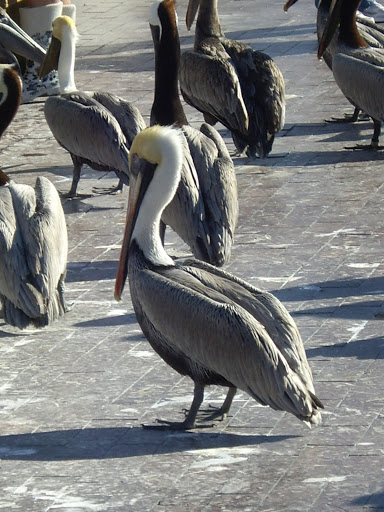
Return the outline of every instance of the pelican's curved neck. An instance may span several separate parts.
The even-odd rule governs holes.
[[[224,35],[221,29],[218,13],[217,0],[201,0],[199,8],[198,18],[196,24],[196,37],[195,46],[200,43],[200,41],[208,37],[220,37]]]
[[[62,37],[58,69],[60,91],[62,94],[72,92],[77,90],[76,88],[74,76],[75,61],[76,45],[76,37],[71,33],[67,33],[66,37]]]
[[[160,237],[160,226],[161,216],[164,210],[173,198],[177,188],[180,177],[180,156],[176,154],[170,153],[163,159],[163,163],[158,165],[151,183],[148,188],[141,205],[132,235],[131,240],[135,239],[142,251],[146,259],[156,266],[173,266],[175,263],[165,250]]]
[[[360,0],[349,0],[347,1],[342,1],[340,14],[340,18],[339,39],[344,43],[353,48],[360,48],[369,46],[366,42],[362,37],[357,27],[356,20],[356,14],[358,7],[360,4]]]
[[[151,124],[170,125],[174,123],[180,126],[188,123],[180,100],[178,84],[178,79],[180,56],[180,45],[178,32],[174,13],[169,13],[166,7],[162,3],[159,7],[159,15],[161,23],[161,37],[157,45],[155,42],[155,91],[154,100],[151,112]]]

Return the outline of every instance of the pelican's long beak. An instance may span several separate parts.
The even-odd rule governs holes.
[[[288,0],[284,5],[283,9],[286,13],[290,7],[295,4],[298,0]]]
[[[39,77],[40,79],[45,76],[51,71],[58,68],[60,54],[61,48],[61,41],[57,38],[52,35],[50,44],[48,48],[44,59],[39,69]]]
[[[128,257],[131,240],[142,201],[144,197],[157,165],[151,163],[134,155],[131,159],[131,172],[128,203],[126,219],[126,223],[120,256],[115,286],[114,298],[118,301],[120,301],[128,273]]]
[[[200,4],[200,0],[189,0],[188,6],[186,14],[186,25],[188,30],[190,30],[193,23]]]
[[[323,32],[322,36],[319,42],[318,51],[318,58],[321,58],[332,39],[340,22],[340,18],[341,0],[332,0],[327,19]]]
[[[14,22],[2,8],[0,11],[0,45],[12,52],[39,63],[43,61],[45,54],[45,50],[39,45]]]

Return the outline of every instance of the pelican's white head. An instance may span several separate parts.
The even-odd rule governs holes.
[[[130,182],[126,224],[115,287],[115,299],[120,300],[128,272],[128,256],[131,243],[134,239],[147,260],[157,266],[167,266],[174,265],[173,259],[169,257],[162,244],[160,237],[160,222],[163,211],[175,195],[180,180],[184,154],[180,129],[167,126],[153,126],[140,132],[133,141],[130,151]]]

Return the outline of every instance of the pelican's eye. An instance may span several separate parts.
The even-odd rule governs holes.
[[[130,170],[133,177],[137,178],[140,168],[140,158],[138,154],[136,153],[135,153],[131,156],[130,165]]]

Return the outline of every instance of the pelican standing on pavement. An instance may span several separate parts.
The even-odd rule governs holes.
[[[371,47],[378,48],[384,48],[384,28],[369,19],[370,18],[357,17],[356,21],[359,32],[363,38]],[[317,11],[317,38],[320,43],[328,17],[331,4],[331,0],[320,0]],[[336,54],[338,50],[338,42],[339,32],[337,28],[332,38],[328,45],[325,49],[322,57],[330,69],[332,71],[332,63],[334,54]],[[354,113],[352,115],[346,114],[341,118],[333,117],[329,122],[353,122],[358,121],[360,109],[355,107]],[[284,6],[284,10],[286,11],[299,0],[288,0]]]
[[[282,73],[272,59],[265,53],[254,50],[246,44],[226,38],[222,31],[219,20],[216,0],[189,0],[186,20],[187,28],[190,29],[198,9],[199,11],[196,25],[194,49],[183,53],[181,60],[180,75],[181,92],[186,102],[204,114],[205,121],[214,125],[218,120],[231,131],[234,143],[239,153],[246,151],[247,156],[254,158],[257,153],[262,159],[271,152],[275,136],[284,126],[285,118],[285,87]]]
[[[168,427],[186,429],[196,426],[196,415],[203,400],[205,385],[216,384],[229,387],[229,391],[220,413],[228,412],[237,388],[243,390],[260,403],[278,410],[288,411],[309,425],[319,424],[321,403],[314,393],[313,380],[299,332],[293,320],[282,304],[272,295],[257,289],[232,275],[200,261],[192,260],[183,265],[178,265],[169,257],[162,244],[159,233],[159,225],[162,212],[176,192],[180,176],[183,158],[183,146],[180,131],[174,128],[154,126],[141,132],[133,142],[130,155],[131,180],[126,224],[115,288],[115,298],[120,301],[127,275],[129,279],[131,297],[138,322],[154,350],[173,368],[183,375],[191,377],[195,384],[193,404],[183,423],[165,423]]]
[[[363,111],[373,119],[374,125],[374,133],[370,145],[356,146],[356,149],[379,149],[379,139],[381,128],[381,124],[384,120],[384,95],[383,91],[384,73],[384,49],[370,47],[360,34],[356,24],[356,12],[360,3],[360,0],[332,0],[328,18],[322,37],[319,43],[318,56],[321,58],[332,39],[339,24],[339,33],[336,50],[333,56],[332,69],[335,80],[345,97],[357,108]]]
[[[44,76],[53,69],[58,69],[58,73],[61,96],[47,98],[44,108],[46,120],[55,138],[70,154],[74,164],[72,185],[66,197],[75,197],[82,167],[84,163],[97,170],[104,171],[114,171],[119,179],[119,184],[108,192],[122,191],[123,184],[129,184],[128,165],[129,148],[133,139],[139,131],[145,127],[145,123],[138,109],[125,100],[111,93],[97,92],[86,93],[77,91],[74,78],[75,50],[78,35],[76,27],[72,19],[67,16],[59,16],[53,23],[52,39],[45,58],[40,70],[40,76]]]
[[[37,177],[35,188],[14,182],[0,170],[0,300],[4,322],[21,329],[29,327],[41,327],[46,326],[65,312],[64,287],[68,245],[65,218],[59,196],[53,184],[46,177]],[[0,65],[0,134],[2,134],[13,118],[21,101],[22,83],[16,62]],[[6,51],[8,58],[13,55]]]
[[[190,247],[195,257],[216,265],[221,266],[229,261],[238,215],[238,204],[237,183],[234,165],[223,140],[216,130],[204,122],[199,131],[189,125],[179,97],[178,75],[180,56],[180,47],[174,0],[159,0],[152,4],[149,18],[155,50],[155,93],[151,113],[151,124],[170,125],[175,124],[182,128],[184,153],[181,180],[174,199],[165,210],[162,217],[164,223],[171,226]]]

